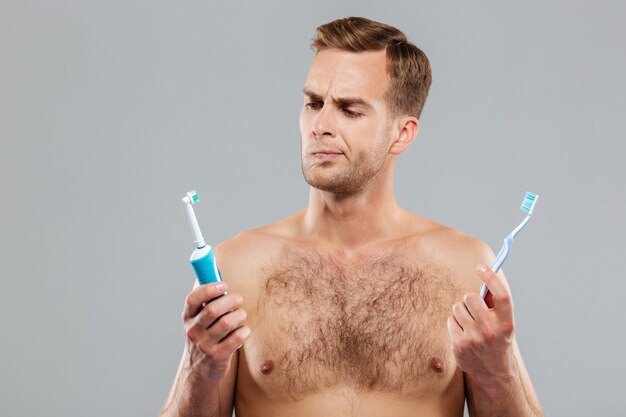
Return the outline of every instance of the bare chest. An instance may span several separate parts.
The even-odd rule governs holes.
[[[338,258],[313,252],[295,251],[262,269],[260,280],[261,286],[256,306],[250,315],[254,332],[246,347],[244,360],[251,377],[270,398],[290,397],[296,400],[323,389],[341,385],[349,387],[357,392],[388,392],[417,397],[445,388],[451,382],[455,369],[446,328],[446,320],[458,291],[448,271],[429,264],[419,265],[399,253],[390,253],[364,259],[356,263],[347,263]]]

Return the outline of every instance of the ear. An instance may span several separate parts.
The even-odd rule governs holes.
[[[398,133],[388,153],[398,155],[406,151],[413,142],[419,130],[419,120],[413,116],[404,116],[398,120],[397,125],[398,129]]]

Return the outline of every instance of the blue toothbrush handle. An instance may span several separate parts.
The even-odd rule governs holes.
[[[222,280],[221,274],[217,265],[213,248],[208,245],[206,246],[195,250],[191,257],[190,262],[194,270],[199,283],[202,285],[217,282],[221,282]]]
[[[509,235],[504,240],[503,246],[498,254],[491,267],[491,268],[496,274],[500,270],[503,264],[509,255],[513,240]]]
[[[510,252],[513,241],[512,237],[509,235],[504,239],[504,243],[502,247],[490,268],[496,273],[499,271],[507,258]],[[481,287],[480,294],[481,298],[485,299],[488,292],[487,286],[483,283]]]

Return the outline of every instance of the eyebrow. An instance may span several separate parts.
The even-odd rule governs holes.
[[[341,106],[360,105],[366,108],[372,108],[372,105],[363,99],[359,97],[344,97],[342,98],[333,98],[333,101],[337,104]],[[323,101],[323,98],[318,94],[310,90],[305,87],[302,91],[303,94],[309,97],[313,100],[319,101]]]

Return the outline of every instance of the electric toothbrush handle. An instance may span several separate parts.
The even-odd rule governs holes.
[[[201,248],[197,248],[191,255],[190,262],[195,272],[198,282],[202,285],[222,281],[221,274],[218,267],[217,267],[214,250],[209,244]]]

